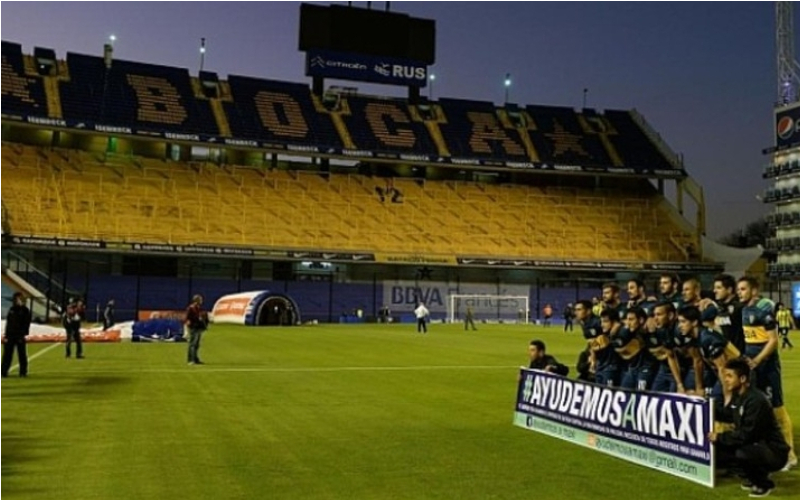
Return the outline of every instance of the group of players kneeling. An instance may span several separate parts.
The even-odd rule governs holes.
[[[588,344],[583,360],[582,378],[592,378],[595,383],[629,389],[690,394],[712,398],[716,406],[715,438],[717,432],[730,431],[726,438],[741,438],[742,430],[737,434],[737,426],[744,426],[743,400],[735,382],[723,383],[723,373],[733,367],[739,366],[738,372],[747,371],[744,382],[762,392],[767,398],[760,397],[779,441],[782,434],[785,449],[779,455],[787,457],[783,470],[797,466],[797,458],[794,453],[791,421],[784,406],[778,350],[778,326],[774,302],[759,295],[758,281],[748,276],[737,280],[724,273],[715,277],[712,297],[702,294],[699,280],[691,279],[681,284],[677,276],[666,274],[660,277],[658,298],[648,295],[641,280],[630,280],[627,284],[628,301],[623,304],[617,283],[607,283],[603,287],[601,304],[583,299],[576,304],[574,310]],[[766,496],[775,485],[768,478],[767,470],[758,473],[743,484],[753,497]],[[764,468],[763,450],[753,448],[745,461],[753,459],[758,467]],[[759,436],[754,445],[763,445],[765,436]],[[757,419],[766,420],[762,412]],[[752,443],[736,443],[744,447]]]

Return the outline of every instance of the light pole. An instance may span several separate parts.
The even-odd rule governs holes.
[[[205,46],[205,38],[201,38],[201,43],[199,51],[200,51],[200,70],[202,73],[204,66],[204,61],[206,49]]]
[[[512,83],[511,77],[511,73],[507,73],[505,77],[504,83],[505,91],[505,104],[507,104],[509,100],[509,90]]]
[[[429,81],[428,96],[429,100],[432,100],[434,82],[436,78],[435,74],[431,73],[429,76]]]

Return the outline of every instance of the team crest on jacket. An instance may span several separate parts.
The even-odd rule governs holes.
[[[751,314],[749,317],[749,321],[751,325],[752,324],[755,322],[755,315]]]
[[[735,310],[735,306],[731,304],[731,305],[728,306],[728,310],[729,314],[733,314]]]

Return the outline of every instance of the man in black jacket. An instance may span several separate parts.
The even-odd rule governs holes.
[[[529,349],[530,364],[528,368],[541,370],[564,376],[567,376],[569,369],[568,367],[560,363],[552,356],[546,354],[546,345],[540,340],[534,340],[530,342]]]
[[[749,497],[765,497],[775,488],[775,483],[769,479],[769,473],[780,470],[787,461],[789,448],[775,418],[771,404],[764,394],[750,385],[750,368],[747,362],[739,358],[727,361],[723,370],[723,384],[732,396],[726,403],[726,408],[730,410],[734,417],[734,430],[720,433],[711,432],[708,439],[716,445],[716,461],[718,466],[739,468],[743,471],[746,479],[741,487],[750,491]]]
[[[19,363],[19,375],[26,378],[28,369],[28,362],[25,337],[29,334],[31,319],[31,313],[24,303],[24,295],[18,292],[13,295],[13,303],[8,312],[6,320],[6,326],[4,334],[5,341],[2,358],[2,378],[7,377],[10,369],[15,347],[18,353]]]

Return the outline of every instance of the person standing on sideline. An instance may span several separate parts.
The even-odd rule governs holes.
[[[465,323],[464,327],[465,331],[469,329],[467,327],[471,325],[472,331],[476,331],[477,329],[474,322],[474,312],[472,306],[467,306],[465,316]]]
[[[26,337],[29,333],[31,321],[31,312],[25,304],[23,294],[19,292],[13,294],[13,303],[8,312],[6,320],[6,326],[3,334],[5,342],[3,347],[2,364],[2,378],[8,377],[15,347],[17,351],[19,362],[19,373],[20,377],[26,377],[28,369],[28,360],[26,348]]]
[[[565,321],[564,326],[564,333],[566,333],[568,329],[571,333],[573,330],[573,326],[574,314],[573,307],[572,303],[568,303],[565,307],[562,314],[564,321]]]
[[[749,497],[765,497],[775,488],[775,484],[769,477],[770,473],[780,470],[787,461],[789,454],[789,447],[784,438],[769,401],[764,394],[750,384],[751,368],[746,360],[740,358],[727,361],[722,371],[723,383],[727,392],[733,395],[726,405],[735,419],[733,430],[719,433],[710,432],[708,438],[715,446],[717,466],[737,468],[744,473],[745,479],[741,486],[750,491]]]
[[[198,353],[203,332],[207,329],[208,321],[207,313],[202,310],[203,297],[198,294],[193,296],[192,301],[187,308],[184,325],[185,325],[185,332],[188,333],[189,341],[187,360],[189,365],[203,364],[199,358]]]
[[[789,331],[796,328],[791,312],[783,303],[779,302],[776,306],[776,320],[778,324],[778,332],[782,340],[781,350],[788,347],[792,350],[793,346],[789,338]]]
[[[81,331],[80,332],[81,322],[85,313],[85,307],[83,301],[73,296],[68,304],[63,315],[63,324],[65,328],[67,337],[66,346],[66,357],[71,358],[71,345],[74,340],[76,346],[76,359],[84,359],[82,346]]]
[[[550,304],[546,304],[543,309],[543,311],[544,321],[543,326],[547,327],[551,325],[551,320],[553,313],[553,309],[551,305]]]
[[[110,299],[107,303],[103,313],[103,331],[105,331],[115,324],[114,319],[114,309],[115,303],[114,299]]]
[[[425,306],[424,302],[420,300],[418,307],[414,311],[415,316],[417,320],[417,332],[427,333],[427,321],[430,314],[429,310]]]

